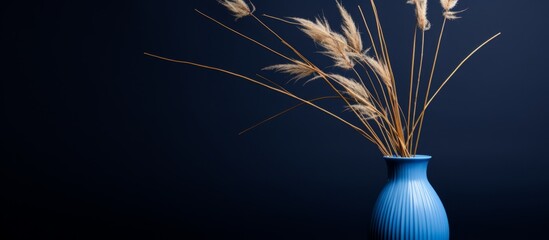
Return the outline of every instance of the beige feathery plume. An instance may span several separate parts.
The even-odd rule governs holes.
[[[459,0],[441,0],[441,4],[444,10],[444,11],[443,15],[446,19],[451,20],[461,18],[455,15],[463,11],[450,11],[457,5],[458,1]]]
[[[316,18],[314,22],[303,18],[290,18],[293,20],[299,25],[302,31],[318,44],[326,50],[321,53],[333,59],[335,63],[335,66],[345,69],[350,69],[354,67],[354,63],[349,54],[350,50],[346,38],[342,35],[333,31],[325,18]]]
[[[416,14],[418,27],[423,31],[426,31],[430,29],[431,25],[428,19],[427,18],[427,0],[408,0],[407,3],[413,5],[415,5],[416,9]]]
[[[459,0],[441,0],[441,4],[444,10],[447,11],[451,10],[452,9],[457,5],[458,1]]]
[[[315,22],[306,19],[294,17],[290,19],[294,20],[301,28],[301,30],[313,40],[318,43],[325,44],[325,42],[330,42],[333,37],[338,34],[332,31],[330,26],[325,18],[315,18]],[[340,37],[344,40],[342,36]]]
[[[388,66],[381,60],[377,60],[374,58],[369,56],[365,56],[365,61],[378,75],[387,87],[387,88],[392,89],[393,85],[391,78],[391,74]]]
[[[352,17],[340,2],[336,2],[343,20],[343,24],[342,26],[343,32],[346,38],[349,45],[353,50],[357,52],[361,52],[363,47],[363,43],[361,37],[361,36],[355,23],[352,18]]]
[[[346,109],[351,110],[353,110],[357,112],[361,115],[364,120],[369,120],[374,119],[379,117],[379,111],[372,106],[365,105],[359,104],[355,104],[353,105],[347,106]]]
[[[387,64],[386,64],[382,61],[368,55],[368,53],[370,49],[367,49],[367,50],[360,54],[351,54],[352,58],[363,62],[371,68],[389,89],[393,87],[392,78],[391,72]]]
[[[250,2],[252,8],[249,7],[247,3],[243,0],[219,0],[218,2],[227,8],[233,15],[236,19],[237,20],[244,17],[248,16],[254,12],[255,10],[255,6]]]
[[[263,68],[263,70],[271,70],[288,74],[295,76],[290,80],[299,80],[305,78],[314,74],[315,72],[311,67],[304,63],[300,61],[294,59],[294,63],[288,64],[280,64],[267,67]]]
[[[370,103],[370,97],[364,86],[353,79],[347,78],[343,76],[336,74],[330,74],[329,77],[344,88],[347,95],[351,96],[359,102],[359,103],[368,104]]]
[[[349,96],[355,100],[357,104],[347,106],[347,109],[356,111],[366,120],[367,120],[379,117],[379,112],[371,100],[370,95],[363,85],[352,79],[347,78],[343,76],[335,74],[331,74],[328,76],[345,89],[345,94]]]

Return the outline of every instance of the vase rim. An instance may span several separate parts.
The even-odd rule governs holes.
[[[390,156],[384,156],[384,159],[388,160],[399,161],[405,161],[410,160],[408,161],[421,160],[430,160],[432,157],[429,155],[416,155],[412,157],[408,157]]]

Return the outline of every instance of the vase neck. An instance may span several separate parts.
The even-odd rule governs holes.
[[[388,170],[388,177],[390,181],[403,180],[427,180],[427,168],[429,160],[428,159],[416,160],[418,159],[408,160],[396,160],[386,159]]]

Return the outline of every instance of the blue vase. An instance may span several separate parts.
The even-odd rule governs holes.
[[[443,205],[437,194],[427,179],[427,167],[431,156],[418,155],[412,158],[390,157],[385,157],[388,169],[388,181],[381,192],[374,207],[370,234],[371,239],[380,240],[445,240],[449,239],[449,228],[447,216]]]

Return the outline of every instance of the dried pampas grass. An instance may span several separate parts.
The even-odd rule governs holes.
[[[459,0],[441,0],[441,3],[442,7],[444,10],[443,17],[444,15],[445,19],[452,20],[461,18],[455,15],[463,11],[450,11],[457,5],[458,1]]]
[[[244,131],[245,132],[303,105],[308,105],[347,125],[369,141],[375,144],[383,155],[409,157],[416,155],[420,139],[425,112],[435,97],[467,60],[479,50],[498,36],[497,34],[483,43],[468,55],[439,86],[432,95],[431,88],[446,21],[459,18],[453,10],[459,0],[441,0],[444,20],[441,29],[424,100],[423,106],[417,106],[418,99],[422,76],[424,47],[426,31],[430,29],[431,25],[427,17],[427,0],[410,0],[406,2],[415,6],[416,26],[421,32],[421,47],[419,68],[415,65],[417,30],[414,34],[409,95],[407,117],[403,110],[397,92],[398,82],[393,70],[380,18],[374,0],[370,0],[375,24],[373,31],[369,28],[366,17],[359,5],[359,10],[373,50],[375,54],[371,57],[368,50],[364,50],[364,43],[358,27],[351,15],[343,6],[341,2],[336,3],[341,19],[341,33],[334,31],[325,17],[318,17],[313,20],[295,17],[287,20],[270,16],[268,17],[297,26],[304,33],[323,49],[320,52],[331,59],[336,69],[330,68],[330,72],[326,72],[325,68],[316,65],[258,17],[254,14],[255,8],[251,2],[247,4],[244,0],[218,0],[237,19],[248,16],[274,35],[275,39],[280,40],[292,55],[286,54],[254,39],[197,10],[199,14],[237,35],[282,58],[288,62],[267,67],[263,70],[270,70],[290,75],[291,80],[299,80],[307,78],[311,81],[322,79],[336,96],[323,96],[307,100],[300,97],[265,77],[260,76],[267,83],[228,70],[187,61],[175,60],[148,53],[145,55],[172,62],[190,65],[223,73],[234,76],[297,100],[299,104],[263,121]],[[319,100],[338,99],[345,104],[344,109],[353,112],[362,125],[356,125],[315,103]],[[353,78],[347,77],[334,71],[342,71],[354,75]],[[363,75],[367,76],[370,82],[363,81]],[[370,72],[372,72],[377,81],[373,81]],[[415,95],[411,90],[416,87]]]
[[[250,3],[252,7],[250,8],[247,3],[243,0],[219,0],[219,3],[227,8],[233,15],[236,19],[237,20],[244,17],[251,15],[256,10],[254,5],[250,2]]]
[[[315,42],[324,48],[323,54],[331,58],[334,62],[335,66],[345,69],[352,69],[355,64],[352,60],[349,54],[349,46],[346,38],[342,35],[332,30],[326,18],[316,18],[314,22],[303,18],[290,18],[293,20],[299,25],[301,30]]]
[[[337,1],[337,5],[343,20],[342,27],[345,36],[350,47],[356,52],[361,52],[363,48],[363,44],[360,32],[359,32],[358,28],[353,20],[351,16],[348,12],[343,6],[342,3],[338,2]]]
[[[346,109],[357,112],[362,119],[367,121],[379,117],[380,114],[372,100],[368,90],[361,84],[353,79],[345,77],[341,75],[335,74],[330,74],[328,78],[332,79],[341,86],[343,87],[344,93],[356,102],[356,103],[346,107]]]
[[[348,78],[341,75],[335,74],[329,74],[329,77],[345,89],[345,93],[353,98],[358,102],[362,104],[367,104],[371,105],[370,95],[367,90],[364,86],[353,79]]]
[[[388,65],[381,59],[377,59],[377,57],[373,57],[368,55],[370,48],[361,53],[351,53],[350,56],[357,61],[359,61],[367,65],[383,82],[389,89],[393,87],[392,80],[392,74],[390,69]]]
[[[367,121],[370,120],[375,119],[379,117],[379,113],[373,106],[369,105],[358,104],[354,104],[349,106],[348,107],[347,105],[346,110],[353,111],[355,111],[359,113],[362,119]]]
[[[425,31],[429,30],[431,26],[430,22],[427,17],[427,0],[408,0],[407,3],[413,5],[415,5],[416,9],[417,24],[419,28],[423,31]]]
[[[458,1],[459,0],[440,0],[442,6],[445,11],[448,11],[452,9],[457,5]]]
[[[315,70],[306,64],[300,61],[294,59],[293,63],[289,64],[279,64],[263,68],[263,70],[272,70],[274,71],[284,73],[295,76],[290,80],[300,80],[308,77],[314,74]]]

